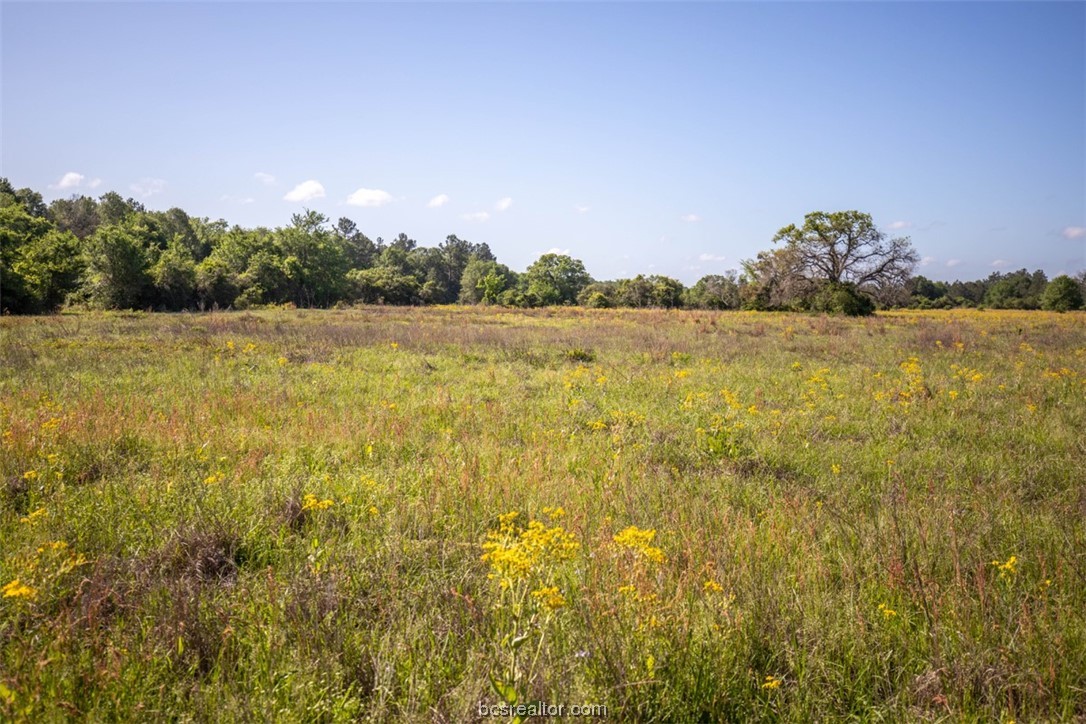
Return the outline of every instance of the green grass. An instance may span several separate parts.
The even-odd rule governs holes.
[[[1086,315],[1006,312],[893,313],[862,320],[772,314],[636,311],[369,308],[195,315],[100,314],[0,320],[0,603],[0,719],[473,720],[480,702],[597,703],[617,720],[1070,720],[1086,713]]]

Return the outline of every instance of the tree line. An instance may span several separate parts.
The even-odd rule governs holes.
[[[225,221],[190,216],[180,208],[152,211],[138,201],[110,191],[98,197],[76,196],[45,203],[40,193],[0,178],[0,309],[5,313],[45,313],[67,307],[170,310],[221,309],[290,304],[300,307],[328,307],[340,304],[495,304],[517,307],[552,306],[808,310],[864,314],[878,307],[944,308],[965,306],[1072,309],[1081,307],[1086,275],[1048,280],[1043,271],[994,274],[982,281],[945,283],[912,275],[918,259],[908,239],[887,239],[867,215],[856,211],[808,214],[802,226],[784,227],[772,241],[780,246],[743,263],[742,269],[704,277],[691,287],[659,274],[609,281],[592,280],[581,261],[564,254],[546,253],[520,273],[499,262],[486,243],[474,243],[449,234],[439,245],[426,248],[402,233],[390,242],[368,237],[347,217],[334,222],[311,209],[293,215],[289,225],[272,229],[231,226]]]

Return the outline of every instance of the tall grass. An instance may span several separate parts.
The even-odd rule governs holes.
[[[194,315],[108,314],[0,319],[0,718],[369,720],[462,721],[476,718],[479,703],[545,701],[606,704],[610,718],[638,721],[888,719],[1036,720],[1086,718],[1086,315],[1000,312],[889,313],[865,320],[745,313],[634,311],[367,308]]]

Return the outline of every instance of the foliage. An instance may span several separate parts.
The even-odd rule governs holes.
[[[530,306],[567,305],[576,303],[578,293],[592,281],[582,262],[567,255],[548,253],[543,255],[528,267],[520,279],[524,294],[531,297]]]
[[[946,282],[906,276],[917,258],[908,239],[886,239],[868,215],[854,211],[808,214],[802,227],[786,226],[773,239],[782,246],[760,252],[737,271],[705,276],[689,288],[670,276],[640,274],[630,278],[593,282],[581,261],[564,254],[543,254],[521,275],[498,262],[488,245],[449,235],[438,246],[423,246],[402,232],[390,243],[366,236],[352,219],[340,217],[333,226],[327,217],[307,209],[293,216],[288,225],[276,229],[232,227],[224,220],[190,217],[183,209],[150,210],[137,200],[110,191],[97,198],[75,196],[46,203],[30,188],[17,189],[0,177],[0,309],[7,313],[52,313],[65,305],[165,310],[251,308],[289,303],[299,307],[330,307],[347,303],[422,304],[493,304],[523,308],[575,304],[595,308],[691,308],[713,310],[861,310],[870,298],[880,309],[978,307],[1039,309],[1048,280],[1042,271],[995,273],[983,280]],[[837,283],[853,291],[840,293]],[[1082,274],[1077,285],[1086,290]]]
[[[830,282],[822,285],[811,301],[811,309],[815,311],[850,316],[865,316],[873,314],[875,310],[875,304],[870,298],[851,284]]]
[[[1040,300],[1041,307],[1046,310],[1063,312],[1082,308],[1084,304],[1082,293],[1078,284],[1070,277],[1066,275],[1060,275],[1049,282]]]
[[[799,273],[809,279],[851,284],[858,288],[883,286],[904,283],[920,259],[907,237],[889,239],[876,227],[870,215],[856,211],[831,212],[814,212],[806,215],[802,227],[790,225],[779,230],[773,239],[774,243],[783,242],[788,250],[794,253],[794,263]]]

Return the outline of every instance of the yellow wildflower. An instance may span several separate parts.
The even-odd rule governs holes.
[[[651,545],[656,535],[656,529],[640,529],[635,526],[630,526],[613,537],[614,542],[623,547],[637,552],[652,562],[660,564],[667,560],[661,548]]]
[[[771,690],[779,688],[783,680],[772,675],[766,675],[765,679],[761,686],[762,689],[767,689]]]
[[[31,512],[26,516],[19,518],[20,523],[28,524],[43,516],[47,515],[47,510],[43,507]]]
[[[992,565],[996,567],[999,572],[999,578],[1002,580],[1009,580],[1013,578],[1016,572],[1017,559],[1015,555],[1011,555],[1004,563],[997,560],[992,560]]]
[[[333,506],[335,501],[328,499],[321,500],[314,495],[310,493],[304,496],[302,508],[304,510],[323,510]]]
[[[35,589],[23,583],[18,579],[14,579],[0,589],[4,598],[32,598],[36,596],[37,592]]]
[[[566,511],[562,507],[558,506],[559,507],[544,507],[541,511],[552,520],[560,519],[566,515]]]
[[[532,592],[532,596],[542,605],[549,610],[555,610],[565,606],[567,602],[560,592],[557,586],[551,586],[538,589]]]
[[[879,603],[878,609],[884,616],[884,618],[889,619],[897,616],[897,612],[889,607],[884,603]]]

